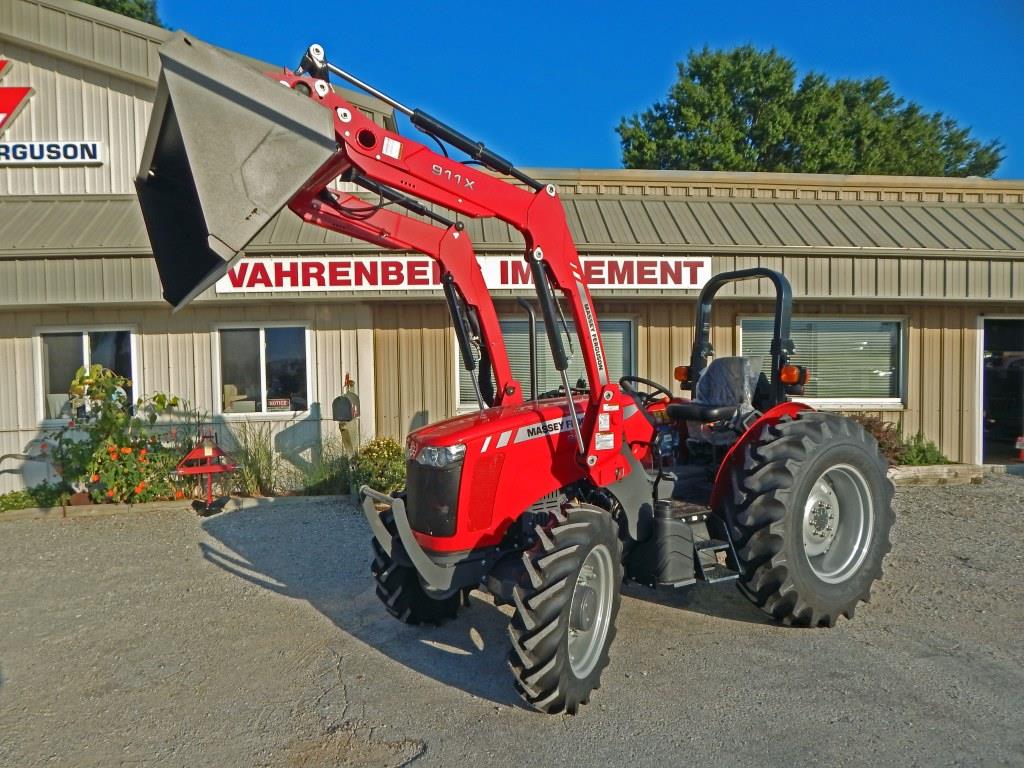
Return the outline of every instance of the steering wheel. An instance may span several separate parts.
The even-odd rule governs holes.
[[[622,389],[639,400],[641,404],[645,408],[656,400],[656,396],[661,395],[670,400],[673,396],[670,390],[654,381],[641,377],[628,375],[620,377],[619,384]],[[638,391],[635,387],[636,384],[642,385],[647,388],[654,391]]]

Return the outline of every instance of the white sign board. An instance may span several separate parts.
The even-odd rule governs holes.
[[[62,166],[75,165],[97,165],[103,163],[103,143],[95,141],[28,141],[26,142],[0,142],[0,166],[16,166],[20,165],[33,166],[56,165]]]
[[[250,292],[263,293],[282,291],[432,291],[441,289],[440,266],[427,256],[393,256],[358,258],[242,258],[216,284],[216,292],[221,294]],[[589,289],[656,289],[681,290],[700,289],[711,276],[710,257],[585,256],[580,258],[583,275]],[[532,286],[532,276],[524,257],[496,256],[477,257],[486,282],[490,289],[517,289]]]

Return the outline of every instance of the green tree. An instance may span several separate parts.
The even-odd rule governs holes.
[[[161,25],[157,12],[157,0],[82,0],[88,4],[108,10],[155,25]]]
[[[811,71],[798,82],[794,62],[774,51],[744,46],[729,51],[702,49],[678,64],[678,77],[665,98],[641,114],[622,119],[618,127],[624,165],[629,168],[951,176],[992,176],[1003,158],[1003,146],[998,140],[984,143],[972,137],[970,131],[940,112],[926,113],[919,105],[896,96],[884,78],[830,81],[826,76]]]

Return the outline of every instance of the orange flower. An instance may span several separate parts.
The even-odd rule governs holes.
[[[146,458],[142,457],[139,460],[140,463],[144,464],[148,463],[148,460]]]
[[[145,488],[146,487],[144,482],[139,482],[137,486],[135,487],[134,492],[136,495],[141,493]]]
[[[139,455],[140,457],[144,457],[147,453],[147,449],[142,447],[139,451]]]
[[[174,498],[177,499],[183,499],[184,497],[184,492],[180,489],[176,489],[175,491]]]
[[[99,482],[100,478],[98,474],[94,473],[91,477],[91,482],[95,483]]]
[[[111,498],[113,497],[115,492],[114,489],[109,489],[106,493],[107,498]]]
[[[129,446],[125,446],[120,448],[120,450],[122,454],[127,455],[131,454],[133,449]]]

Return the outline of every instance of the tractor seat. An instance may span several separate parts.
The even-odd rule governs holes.
[[[694,400],[688,403],[674,403],[667,406],[666,412],[672,418],[685,421],[714,422],[731,418],[742,405],[750,406],[753,393],[763,362],[760,356],[743,357],[724,357],[714,359],[701,374],[694,388]]]
[[[686,403],[672,403],[667,406],[666,411],[669,417],[678,420],[707,422],[718,421],[733,417],[739,405],[725,406],[712,406],[694,401]]]

